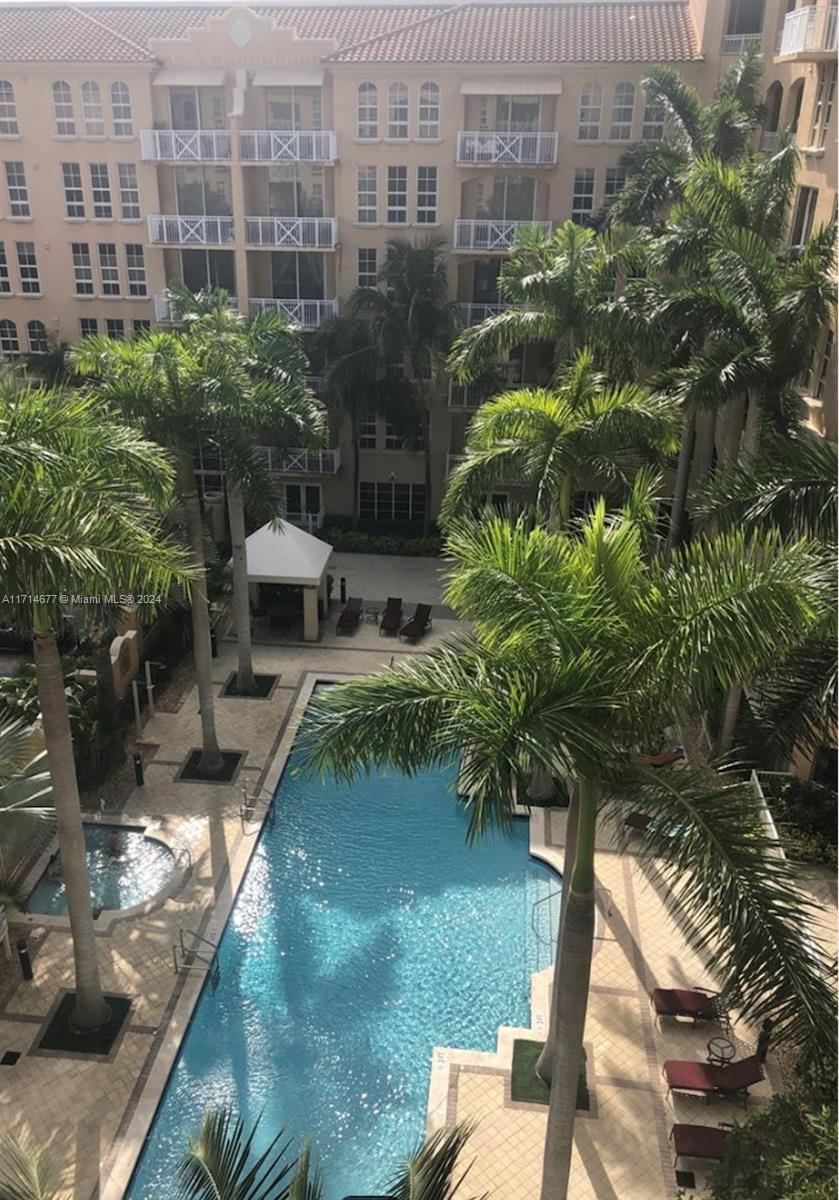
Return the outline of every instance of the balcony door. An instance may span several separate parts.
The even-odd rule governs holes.
[[[272,252],[271,257],[272,279],[272,296],[278,299],[325,299],[325,267],[323,254],[292,251],[290,252]]]
[[[507,132],[538,132],[540,124],[541,97],[537,95],[532,96],[522,95],[500,95],[495,97],[495,130]]]
[[[322,106],[321,89],[317,87],[276,87],[266,89],[265,95],[266,113],[266,125],[268,129],[287,131],[318,130],[322,129]]]
[[[230,171],[229,167],[206,165],[191,164],[174,166],[176,203],[178,215],[232,216],[232,200]]]
[[[478,260],[474,264],[472,303],[493,304],[499,303],[498,282],[502,260],[497,259]]]
[[[268,215],[277,217],[324,216],[324,195],[323,168],[299,164],[271,165],[268,169]]]
[[[217,87],[171,87],[169,91],[171,122],[172,129],[187,130],[221,130],[227,128],[227,120],[224,88]]]
[[[222,289],[232,296],[236,294],[234,251],[207,249],[182,249],[180,253],[181,261],[181,278],[185,286],[193,292]]]
[[[481,181],[478,186],[477,213],[479,219],[490,219],[524,221],[533,220],[536,192],[536,182],[532,177],[506,172],[494,176],[485,183]]]
[[[322,509],[321,486],[316,484],[285,483],[285,514],[288,521],[294,524],[305,524],[305,517],[315,517]]]

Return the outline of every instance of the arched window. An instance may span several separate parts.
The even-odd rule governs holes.
[[[376,85],[370,82],[366,82],[359,85],[357,93],[357,136],[361,139],[374,139],[378,137],[378,98]]]
[[[28,321],[27,330],[29,352],[33,354],[44,354],[48,353],[49,348],[46,328],[43,322],[36,320]]]
[[[387,135],[388,139],[408,139],[408,90],[405,84],[398,82],[390,84],[388,91],[388,114]]]
[[[94,81],[88,81],[81,84],[82,109],[84,132],[86,136],[104,136],[105,129],[103,109],[99,84]]]
[[[433,82],[425,82],[420,85],[419,94],[418,117],[418,131],[417,136],[421,139],[439,138],[440,120],[440,95],[439,86]]]
[[[622,141],[631,139],[635,97],[635,87],[633,83],[625,81],[616,84],[613,95],[612,116],[609,136],[610,140],[617,140]]]
[[[59,136],[75,136],[76,131],[73,107],[73,100],[70,85],[65,81],[55,81],[52,86],[53,102],[56,131]]]
[[[10,355],[14,355],[19,353],[19,345],[17,331],[15,323],[10,319],[0,320],[0,353]]]
[[[779,128],[781,107],[783,98],[783,85],[778,81],[774,81],[768,89],[765,104],[764,130],[771,132],[777,132]]]
[[[117,137],[129,137],[133,135],[133,126],[130,97],[128,86],[124,82],[116,81],[111,84],[110,93],[113,133]]]
[[[797,134],[801,112],[803,96],[804,82],[803,78],[795,81],[791,87],[789,93],[787,112],[788,118],[786,123],[793,134]]]
[[[600,137],[600,126],[602,111],[602,86],[595,82],[587,82],[583,87],[580,103],[578,129],[578,140],[598,141]]]
[[[0,136],[19,135],[19,128],[13,84],[6,80],[0,80]]]

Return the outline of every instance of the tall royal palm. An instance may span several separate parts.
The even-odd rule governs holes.
[[[299,333],[276,314],[265,311],[248,321],[228,304],[223,292],[194,296],[179,290],[171,298],[187,324],[186,338],[210,375],[219,379],[206,415],[207,444],[215,443],[224,464],[233,565],[233,601],[237,639],[237,691],[244,695],[255,690],[246,548],[246,502],[259,517],[270,520],[280,512],[282,501],[259,445],[272,448],[313,447],[322,444],[325,433],[324,411],[307,386],[308,361],[301,345]]]
[[[426,533],[430,525],[431,483],[431,418],[435,387],[457,327],[457,308],[449,299],[442,239],[430,237],[416,246],[405,239],[393,239],[388,242],[385,259],[379,274],[381,289],[358,288],[348,304],[349,312],[369,319],[386,364],[401,364],[414,397],[414,413],[406,406],[403,423],[411,437],[420,443],[423,449],[426,497],[423,525]]]
[[[506,484],[521,489],[533,503],[536,513],[556,529],[566,527],[570,518],[573,494],[580,484],[626,484],[644,462],[674,450],[678,415],[674,402],[631,383],[609,389],[603,375],[595,369],[591,352],[585,349],[560,373],[555,390],[521,389],[498,396],[481,407],[469,423],[465,457],[452,474],[441,511],[443,524],[476,508],[493,488]]]
[[[0,474],[5,482],[0,499],[0,565],[7,594],[20,598],[5,607],[18,626],[33,630],[39,701],[50,772],[75,962],[76,998],[71,1020],[80,1030],[98,1027],[107,1015],[98,968],[81,812],[61,660],[56,638],[63,608],[74,594],[92,597],[118,593],[167,594],[174,583],[189,580],[186,558],[160,535],[160,517],[171,496],[172,472],[164,451],[116,419],[104,404],[88,393],[24,387],[11,380],[0,388]]]
[[[550,1097],[541,1200],[566,1200],[593,941],[595,826],[605,808],[627,803],[651,817],[644,848],[662,857],[705,947],[713,946],[712,961],[751,1019],[773,1016],[780,1038],[794,1038],[811,1050],[823,1039],[835,1039],[832,992],[825,967],[805,938],[806,902],[796,896],[787,864],[770,854],[757,804],[749,790],[703,772],[657,773],[638,764],[638,750],[658,743],[663,729],[717,686],[767,661],[793,643],[813,619],[812,589],[824,586],[816,558],[806,545],[785,548],[773,537],[726,536],[683,552],[671,561],[648,558],[643,546],[651,510],[636,501],[622,518],[608,520],[602,502],[573,538],[494,519],[475,525],[463,522],[448,542],[453,561],[447,600],[476,631],[383,674],[345,683],[316,699],[302,739],[310,766],[345,778],[383,763],[411,771],[460,758],[473,836],[511,819],[517,782],[537,767],[574,781],[577,807],[574,858],[565,868],[565,912],[552,996]],[[667,836],[678,823],[680,838]]]

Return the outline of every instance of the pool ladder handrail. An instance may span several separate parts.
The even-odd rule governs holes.
[[[549,934],[547,939],[541,934],[537,926],[536,915],[536,909],[544,903],[549,902],[557,897],[562,895],[562,888],[556,888],[532,903],[531,908],[531,929],[538,942],[553,948],[557,939]]]
[[[178,943],[172,945],[174,969],[176,974],[198,971],[209,975],[213,991],[217,987],[220,977],[220,968],[217,955],[217,944],[192,930],[178,927]],[[209,947],[211,955],[196,947],[196,943]],[[192,945],[185,945],[185,936],[192,939]]]
[[[243,833],[253,832],[248,830],[246,826],[253,823],[257,815],[260,805],[263,809],[263,814],[269,826],[273,827],[275,813],[273,806],[274,793],[263,785],[256,793],[249,793],[247,787],[243,785],[240,790],[242,797],[239,806],[239,815]]]

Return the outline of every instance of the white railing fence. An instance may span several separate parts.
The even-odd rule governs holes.
[[[723,40],[722,53],[725,55],[741,55],[747,46],[754,45],[759,46],[762,40],[762,33],[737,34],[726,34]]]
[[[140,137],[142,159],[146,161],[210,161],[229,160],[231,156],[231,139],[228,131],[206,130],[141,130]]]
[[[246,217],[244,222],[247,245],[298,248],[333,249],[337,244],[337,219],[330,217]]]
[[[503,251],[511,249],[516,243],[519,230],[535,227],[541,229],[546,235],[551,233],[551,221],[536,221],[496,219],[489,219],[459,219],[455,220],[454,239],[454,249],[459,250],[484,251]]]
[[[465,164],[511,165],[551,165],[556,162],[558,136],[555,132],[459,131],[456,162]]]
[[[234,220],[232,216],[177,215],[165,215],[156,214],[148,216],[149,241],[155,244],[186,245],[231,245],[234,241]]]
[[[239,133],[239,148],[240,158],[245,161],[302,162],[331,163],[337,158],[337,139],[334,131],[293,131],[264,130],[260,131],[244,131]]]
[[[825,3],[796,9],[786,14],[778,53],[782,55],[794,54],[810,50],[834,51],[837,47],[837,5],[833,3]]]
[[[315,328],[338,313],[338,299],[250,298],[249,305],[251,314],[266,310],[277,312],[293,323],[306,328]]]

